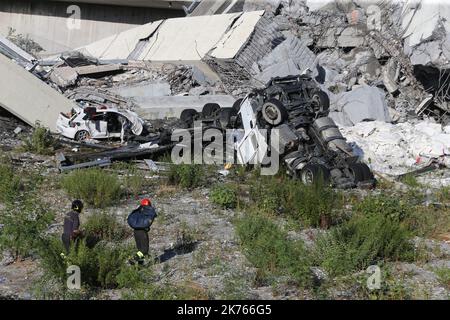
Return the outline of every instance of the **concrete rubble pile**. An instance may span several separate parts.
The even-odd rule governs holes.
[[[71,100],[132,110],[145,120],[179,117],[184,109],[201,111],[206,103],[217,103],[223,108],[232,107],[236,99],[244,97],[250,90],[263,88],[272,78],[303,74],[311,76],[330,99],[330,116],[343,130],[348,139],[364,150],[361,154],[366,160],[370,157],[375,170],[395,174],[403,171],[386,167],[390,160],[392,168],[415,168],[417,157],[446,157],[435,150],[436,146],[448,147],[447,126],[450,122],[449,92],[450,88],[450,5],[435,3],[429,0],[418,1],[310,0],[262,0],[212,1],[204,0],[187,9],[188,17],[160,20],[127,30],[68,53],[36,62],[34,58],[14,49],[0,38],[0,53],[5,54]],[[434,136],[421,130],[429,127],[433,129]],[[416,142],[422,146],[420,150],[413,149]]]
[[[363,122],[351,127],[346,127],[341,129],[348,142],[352,145],[356,153],[368,163],[369,163],[375,172],[395,176],[407,173],[413,168],[419,168],[427,165],[432,161],[436,160],[443,166],[450,167],[450,126],[443,127],[439,124],[425,121],[413,122],[406,122],[395,125],[391,123],[376,121],[370,122]]]

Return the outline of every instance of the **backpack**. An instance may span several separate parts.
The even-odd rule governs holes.
[[[127,221],[130,227],[135,230],[148,230],[151,226],[154,220],[157,216],[155,209],[152,207],[139,207],[139,208],[135,210],[128,216]]]

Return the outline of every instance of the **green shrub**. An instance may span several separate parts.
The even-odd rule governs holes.
[[[93,289],[85,286],[80,289],[82,290],[69,290],[67,286],[67,280],[68,278],[67,269],[72,263],[60,254],[65,253],[65,249],[59,236],[50,235],[41,238],[38,244],[39,265],[42,272],[42,274],[33,284],[32,288],[34,297],[38,299],[53,300],[65,299],[74,300],[88,299],[95,293]],[[83,271],[87,270],[83,265],[82,274],[82,281],[84,276]],[[85,261],[89,261],[89,259],[85,259]]]
[[[179,252],[181,254],[191,252],[193,251],[198,242],[201,238],[201,234],[197,230],[190,226],[189,226],[185,221],[181,222],[177,231],[177,238],[176,242],[174,246],[175,251]]]
[[[171,164],[170,166],[168,175],[169,181],[172,184],[180,185],[182,188],[191,189],[201,186],[203,182],[205,173],[202,165],[194,165],[180,164],[182,165]]]
[[[19,176],[15,174],[13,169],[11,165],[5,164],[0,164],[0,202],[12,202],[17,196],[21,188],[21,180]]]
[[[315,253],[316,262],[326,269],[330,274],[336,275],[345,274],[364,269],[371,265],[383,260],[412,260],[414,256],[414,247],[411,241],[411,235],[404,221],[406,213],[401,202],[382,196],[366,197],[356,209],[355,213],[350,220],[337,227],[333,228],[330,233],[317,238]]]
[[[3,250],[11,250],[16,257],[22,256],[28,256],[34,252],[39,244],[39,239],[48,229],[51,223],[54,219],[54,214],[48,210],[46,206],[34,197],[30,196],[17,203],[7,205],[4,209],[0,211],[0,224],[4,225],[0,232],[0,252]]]
[[[450,268],[444,267],[440,267],[442,268],[436,268],[434,271],[437,276],[439,281],[443,286],[449,290],[450,290]]]
[[[144,176],[137,173],[128,173],[130,174],[126,176],[124,180],[124,185],[129,195],[138,196],[142,194],[145,190],[146,181]]]
[[[148,280],[140,285],[130,290],[122,290],[122,299],[127,300],[144,300],[148,301],[157,300],[204,300],[210,298],[205,294],[204,290],[195,285],[193,286],[186,283],[174,285],[170,283],[155,284],[154,281],[150,282]]]
[[[162,285],[148,284],[128,291],[124,291],[122,295],[122,299],[127,300],[139,300],[144,301],[165,300],[163,301],[172,300],[185,300],[186,296],[181,289],[175,286],[167,284]]]
[[[65,252],[60,239],[56,237],[52,238],[50,237],[44,241],[40,247],[39,254],[42,268],[46,277],[50,279],[54,279],[64,286],[67,278],[66,267],[73,265],[80,267],[82,285],[87,288],[94,289],[100,288],[105,289],[115,288],[119,286],[119,280],[118,276],[126,265],[127,259],[131,257],[132,249],[119,245],[112,245],[102,241],[93,247],[87,245],[86,240],[81,240],[71,248],[70,254],[63,258],[60,254]]]
[[[288,215],[303,222],[307,226],[318,227],[320,226],[326,228],[335,222],[336,218],[335,213],[335,209],[341,208],[341,206],[337,192],[328,187],[324,186],[321,182],[310,186],[303,185],[300,181],[292,181],[286,185],[284,193],[284,202]]]
[[[142,269],[139,266],[135,265],[133,266],[123,266],[120,270],[116,277],[118,287],[121,288],[136,288],[142,285],[145,281],[146,280],[142,273]],[[148,269],[146,270],[150,270],[152,269]]]
[[[437,190],[435,195],[434,196],[437,202],[440,202],[445,204],[449,204],[450,202],[450,186],[445,186],[447,187],[442,187]]]
[[[414,233],[414,235],[421,237],[429,238],[433,238],[449,231],[450,229],[450,209],[446,208],[429,206],[416,206],[411,209],[409,216],[405,220],[409,230]]]
[[[252,205],[256,207],[258,211],[271,214],[283,211],[284,201],[283,197],[284,179],[276,176],[254,176],[250,181],[250,198]]]
[[[357,300],[409,300],[413,299],[411,289],[406,286],[403,278],[397,273],[393,272],[393,267],[389,264],[378,265],[381,271],[381,281],[379,289],[369,289],[367,285],[367,281],[371,274],[364,272],[359,273],[337,278],[332,282],[323,286],[327,287],[331,286],[334,292],[336,292],[336,287],[339,287],[339,291],[352,291],[352,299]]]
[[[222,185],[216,185],[212,190],[210,195],[212,202],[225,208],[236,208],[238,201],[237,190],[236,186],[234,186],[229,184],[226,184]]]
[[[85,170],[81,170],[75,171],[62,178],[62,186],[67,191],[70,196],[84,200],[88,204],[97,208],[104,208],[112,205],[119,201],[122,195],[120,182],[117,176],[106,172],[100,169],[89,169]]]
[[[381,213],[385,216],[389,217],[398,221],[403,221],[408,218],[411,213],[413,209],[408,202],[401,198],[383,194],[378,195],[370,196],[365,198],[355,206],[355,211],[362,214],[367,215]]]
[[[274,223],[269,218],[253,214],[250,214],[243,217],[236,222],[236,231],[247,257],[252,264],[259,269],[259,275],[262,280],[267,280],[274,276],[281,275],[290,276],[297,284],[305,286],[311,285],[311,275],[309,258],[302,242],[289,240],[287,238],[287,233],[282,230]]]
[[[401,182],[408,186],[412,188],[416,188],[421,187],[421,185],[418,181],[416,177],[417,176],[415,176],[411,174],[406,174],[408,175],[403,176],[401,180]]]
[[[54,151],[55,140],[49,130],[41,126],[37,125],[30,137],[24,140],[24,145],[23,147],[25,151],[31,152],[36,154],[45,155],[51,155]]]
[[[115,288],[119,285],[117,277],[125,264],[126,260],[129,256],[121,247],[116,247],[104,245],[103,247],[96,248],[93,250],[97,252],[98,270],[97,280],[101,288]]]
[[[120,162],[113,164],[113,170],[123,172],[124,176],[123,180],[123,184],[126,192],[128,196],[138,196],[142,194],[145,190],[147,184],[145,176],[133,163]]]
[[[342,207],[341,201],[338,193],[330,188],[320,183],[310,186],[306,186],[299,181],[286,176],[264,177],[263,176],[252,179],[250,190],[250,198],[253,204],[260,212],[271,213],[283,213],[288,216],[300,221],[306,226],[319,227],[327,227],[337,219],[336,215],[338,210]]]
[[[120,224],[114,216],[105,212],[90,215],[87,219],[83,226],[84,231],[87,237],[104,240],[109,242],[120,241],[127,239],[131,234],[130,229],[122,224]]]

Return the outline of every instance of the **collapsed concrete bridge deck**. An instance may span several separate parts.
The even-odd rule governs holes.
[[[0,106],[18,117],[25,122],[33,126],[37,122],[53,131],[56,129],[56,120],[61,112],[69,112],[76,104],[71,101],[19,65],[15,63],[0,53],[0,74],[9,75],[6,77],[0,77]]]
[[[7,37],[10,28],[15,29],[17,33],[32,39],[45,49],[44,54],[52,54],[71,50],[133,27],[162,19],[185,16],[183,5],[189,6],[190,1],[169,0],[73,0],[69,1],[57,0],[53,1],[41,0],[1,0],[0,5],[0,35]],[[77,5],[80,10],[80,23],[75,29],[69,26],[71,20],[74,16],[73,5]]]

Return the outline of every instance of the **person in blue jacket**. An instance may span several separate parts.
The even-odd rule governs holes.
[[[148,256],[149,250],[149,237],[148,233],[152,224],[154,220],[157,216],[155,208],[153,207],[150,199],[143,199],[137,209],[130,213],[127,220],[129,225],[134,231],[134,236],[136,244],[137,250],[138,250],[136,255],[137,261],[141,264],[143,263],[145,256]]]

